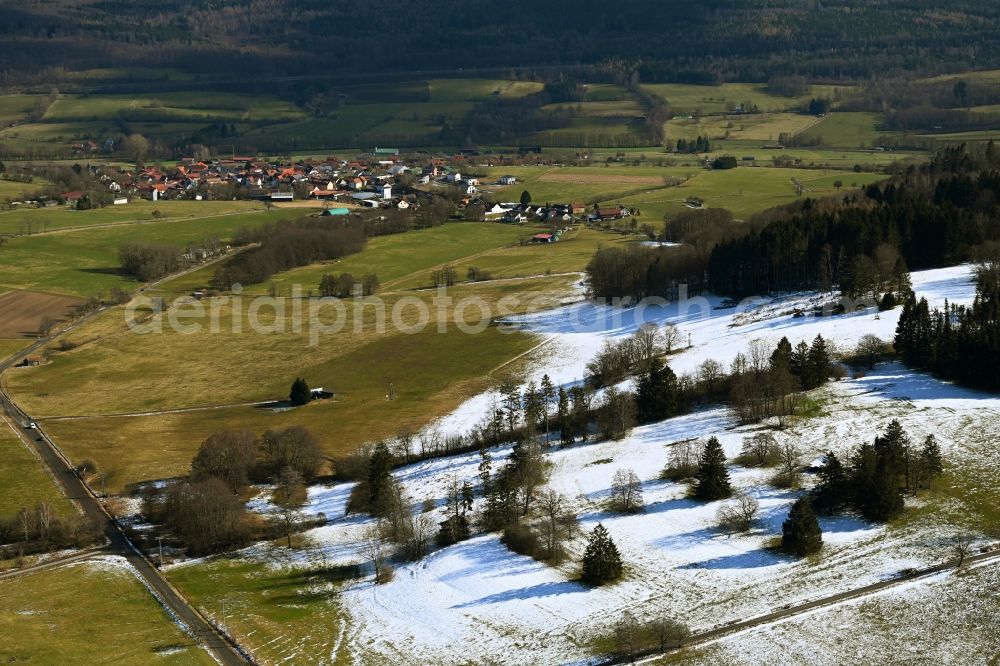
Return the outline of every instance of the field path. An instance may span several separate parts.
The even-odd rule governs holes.
[[[930,580],[937,575],[960,568],[958,560],[950,560],[897,577],[832,595],[791,606],[762,615],[692,634],[684,644],[684,648],[703,646],[736,634],[776,624],[826,607],[875,595],[901,585]],[[629,657],[612,657],[598,663],[602,664],[651,663],[662,658],[665,654],[676,651],[647,650]],[[988,550],[966,557],[961,566],[968,566],[973,564],[986,565],[1000,563],[1000,545],[994,543]]]
[[[243,649],[196,609],[161,573],[129,539],[121,527],[87,483],[78,476],[70,460],[41,427],[34,426],[34,419],[18,407],[0,387],[0,407],[14,422],[14,430],[27,447],[38,455],[47,469],[57,480],[65,495],[80,507],[93,524],[105,535],[107,542],[106,551],[123,557],[138,578],[170,615],[223,666],[240,666],[253,662]],[[41,339],[31,346],[0,362],[0,375],[17,360],[54,341],[108,308],[102,305],[47,338]],[[163,282],[186,274],[232,255],[231,253],[143,286],[137,292],[142,292]]]
[[[206,215],[198,215],[183,217],[165,217],[161,219],[144,219],[125,220],[87,225],[80,225],[27,233],[14,233],[5,235],[12,236],[34,236],[51,235],[128,226],[159,224],[167,224],[186,221],[211,219],[239,215],[244,215],[267,212],[266,208],[241,211],[236,211]]]

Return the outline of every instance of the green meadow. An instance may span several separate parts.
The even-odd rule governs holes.
[[[0,663],[58,664],[153,663],[169,666],[208,665],[216,662],[180,628],[128,569],[105,563],[85,563],[40,572],[0,582]]]

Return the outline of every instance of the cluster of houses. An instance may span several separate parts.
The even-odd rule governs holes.
[[[486,219],[497,219],[501,222],[511,224],[520,224],[530,222],[545,223],[556,227],[563,226],[582,220],[591,223],[622,219],[631,216],[631,210],[623,206],[603,207],[596,206],[590,207],[580,201],[568,204],[549,204],[541,205],[510,203],[493,204],[486,212]]]
[[[133,170],[102,166],[89,167],[94,177],[105,185],[116,201],[124,203],[133,198],[154,200],[173,199],[201,199],[216,196],[254,198],[279,202],[306,198],[353,203],[358,206],[408,208],[416,201],[415,197],[403,193],[412,186],[447,186],[470,199],[479,195],[481,184],[478,178],[461,175],[461,157],[419,158],[403,159],[396,149],[378,148],[349,160],[333,157],[317,160],[306,160],[285,164],[247,156],[235,156],[213,160],[184,159],[171,167],[153,166]],[[66,192],[62,198],[71,203],[84,196],[84,192]],[[495,184],[510,185],[517,181],[514,176],[503,176]]]
[[[333,157],[316,160],[304,160],[286,164],[243,156],[212,160],[184,159],[170,167],[156,165],[133,170],[109,166],[88,166],[93,179],[105,186],[104,203],[125,203],[136,198],[155,200],[177,199],[248,198],[279,202],[306,199],[323,200],[328,215],[342,215],[357,207],[408,209],[418,204],[418,197],[434,192],[450,195],[461,209],[480,205],[485,220],[509,224],[542,224],[556,229],[582,222],[603,222],[628,217],[632,211],[622,206],[604,207],[577,202],[553,204],[513,203],[494,203],[489,196],[490,187],[507,187],[518,183],[514,175],[505,175],[483,184],[478,177],[463,174],[462,168],[471,166],[463,157],[401,156],[396,149],[378,148],[349,160]],[[85,191],[64,192],[60,198],[71,204],[86,196]]]

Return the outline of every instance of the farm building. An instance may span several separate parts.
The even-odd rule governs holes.
[[[517,181],[516,177],[509,175],[503,175],[499,180],[500,185],[514,185]]]
[[[560,235],[553,233],[540,233],[534,235],[531,240],[535,243],[551,243],[557,241]]]
[[[321,214],[321,216],[341,216],[349,214],[349,209],[341,207],[335,208],[329,208],[324,210]]]
[[[294,200],[294,195],[290,192],[272,192],[269,196],[270,201],[274,201],[285,202]]]

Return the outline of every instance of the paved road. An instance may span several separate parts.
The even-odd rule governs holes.
[[[62,487],[66,495],[80,506],[84,513],[103,533],[107,539],[106,551],[124,557],[131,565],[149,589],[153,590],[163,606],[187,626],[191,634],[210,651],[217,661],[225,666],[241,666],[252,662],[238,646],[233,645],[172,586],[155,566],[136,549],[119,526],[105,510],[101,502],[76,474],[70,461],[42,429],[28,427],[34,420],[17,406],[0,386],[0,411],[5,411],[14,422],[16,432],[25,443],[36,451],[46,466]],[[107,308],[103,307],[86,315],[47,338],[41,339],[16,355],[0,362],[0,374],[9,369],[15,361],[32,353],[78,327]],[[165,281],[204,267],[215,262],[207,262],[142,287],[141,292]],[[232,252],[216,260],[231,257]]]

